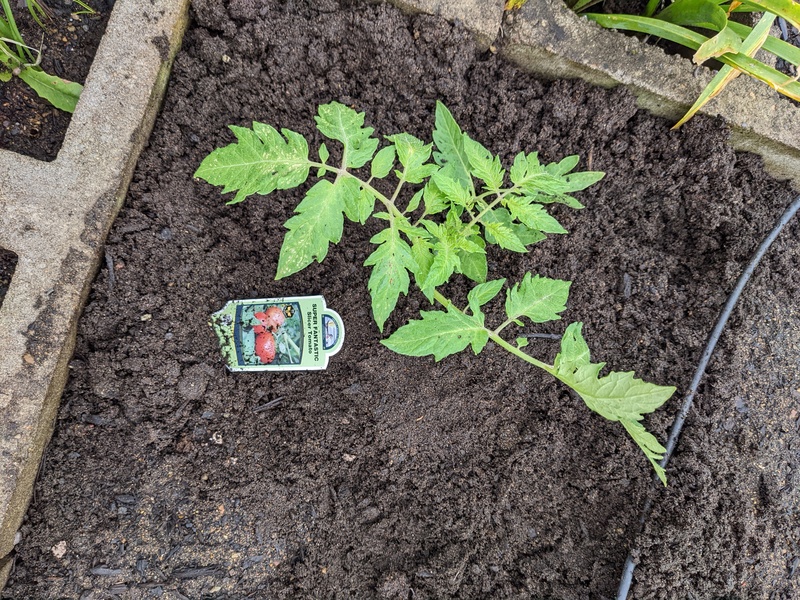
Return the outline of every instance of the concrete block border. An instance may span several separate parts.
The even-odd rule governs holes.
[[[627,35],[605,29],[575,14],[560,0],[529,0],[521,9],[497,16],[495,8],[489,9],[479,0],[464,0],[455,4],[444,0],[390,0],[403,8],[440,15],[463,23],[466,28],[475,33],[478,44],[485,47],[490,23],[497,23],[498,29],[494,40],[489,42],[503,57],[524,69],[549,78],[580,78],[603,87],[625,86],[635,94],[640,106],[659,116],[677,121],[693,103],[713,76],[711,69],[699,67],[680,57],[667,55],[663,50]],[[732,130],[731,144],[737,149],[756,153],[763,157],[766,169],[777,178],[790,180],[800,190],[800,109],[764,84],[743,76],[738,78],[718,97],[704,107],[701,113],[725,118]]]
[[[15,253],[19,259],[0,313],[0,521],[0,589],[4,585],[10,571],[14,539],[28,505],[44,448],[49,441],[74,347],[77,322],[101,258],[105,237],[125,197],[137,158],[147,140],[161,101],[172,63],[188,20],[188,0],[117,0],[59,154],[54,162],[42,162],[7,151],[0,151],[0,247]]]

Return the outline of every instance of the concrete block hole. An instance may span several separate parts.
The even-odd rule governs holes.
[[[15,253],[0,247],[0,307],[2,307],[3,301],[7,292],[18,261],[18,257]]]

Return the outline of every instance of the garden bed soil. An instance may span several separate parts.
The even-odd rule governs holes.
[[[508,162],[516,152],[538,150],[547,162],[580,153],[581,167],[606,171],[606,179],[579,195],[586,210],[553,209],[571,235],[552,236],[525,255],[489,252],[490,276],[519,281],[526,271],[574,281],[564,323],[525,327],[525,332],[562,331],[567,322],[581,319],[594,358],[661,384],[675,384],[680,392],[645,423],[664,441],[716,316],[749,257],[793,196],[789,187],[766,176],[757,157],[732,151],[724,122],[697,117],[679,131],[639,110],[629,92],[595,88],[579,81],[541,81],[475,49],[467,32],[432,16],[407,17],[389,6],[333,1],[194,1],[194,19],[175,64],[165,103],[107,244],[107,264],[97,276],[80,327],[69,381],[3,598],[496,598],[611,598],[631,544],[641,548],[634,598],[789,598],[798,596],[798,395],[780,391],[800,387],[785,344],[796,334],[799,224],[792,222],[756,274],[719,347],[670,467],[668,489],[654,487],[650,465],[619,425],[601,419],[550,377],[491,345],[477,358],[468,351],[441,361],[397,356],[383,346],[370,314],[365,261],[379,223],[346,224],[342,243],[332,248],[325,263],[273,282],[284,223],[301,197],[301,189],[226,207],[218,190],[191,177],[204,155],[234,138],[225,126],[256,120],[297,130],[319,145],[312,121],[318,104],[336,100],[359,109],[381,135],[405,130],[429,140],[436,99],[446,102],[464,129]],[[345,346],[324,372],[230,374],[224,366],[207,317],[230,299],[322,294],[347,325]],[[401,301],[386,330],[393,331],[428,305],[416,291]],[[648,493],[655,497],[655,510],[643,534],[637,535],[638,514]],[[556,343],[537,340],[530,352],[552,361]],[[468,287],[459,281],[446,291],[462,303]],[[775,307],[788,307],[783,321],[771,317]]]
[[[0,307],[1,307],[6,294],[18,260],[16,254],[0,247]]]
[[[80,83],[84,83],[110,16],[115,0],[91,0],[87,3],[95,10],[96,14],[80,14],[81,8],[71,0],[50,0],[47,5],[52,17],[42,19],[43,28],[33,20],[24,3],[12,1],[11,6],[22,37],[29,46],[37,48],[42,44],[41,66],[47,73]],[[30,87],[16,76],[8,82],[0,84],[0,149],[5,149],[50,162],[55,159],[61,147],[72,115],[60,110],[38,96]]]

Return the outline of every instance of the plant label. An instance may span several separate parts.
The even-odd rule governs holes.
[[[219,338],[222,354],[230,371],[263,371],[318,370],[327,368],[329,358],[340,350],[344,337],[344,326],[340,316],[334,311],[327,309],[323,296],[307,296],[229,301],[221,310],[212,314],[209,323]]]

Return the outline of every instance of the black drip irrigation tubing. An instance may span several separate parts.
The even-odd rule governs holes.
[[[728,298],[711,333],[681,409],[676,417],[670,432],[664,456],[660,462],[660,467],[665,468],[674,450],[686,419],[693,405],[693,400],[711,357],[724,328],[742,292],[764,255],[786,225],[800,208],[800,195],[789,206],[768,236],[763,240],[738,280],[735,287]],[[617,600],[627,600],[636,564],[635,555],[640,553],[635,547],[629,553],[625,562],[617,593]],[[650,496],[646,500],[639,519],[639,531],[641,532],[652,507],[654,497]],[[658,481],[655,476],[653,481]]]

